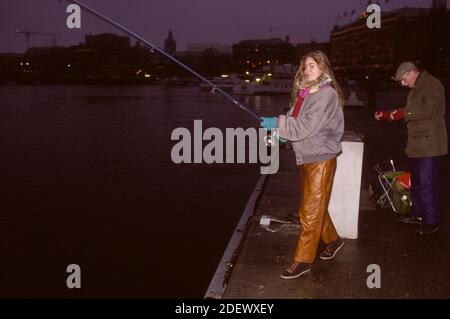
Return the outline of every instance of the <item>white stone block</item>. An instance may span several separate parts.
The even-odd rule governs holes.
[[[329,206],[330,215],[338,233],[343,238],[355,239],[358,238],[358,224],[362,170],[364,144],[360,135],[353,132],[346,131],[342,145],[343,151],[341,155],[337,157],[337,167],[331,196]]]

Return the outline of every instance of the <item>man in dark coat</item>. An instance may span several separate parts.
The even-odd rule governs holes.
[[[445,113],[445,91],[441,82],[426,71],[419,71],[412,62],[403,62],[397,69],[395,80],[400,81],[401,85],[411,88],[407,101],[406,108],[401,108],[391,112],[377,112],[375,116],[378,119],[386,118],[392,120],[404,119],[407,123],[408,137],[406,152],[411,162],[411,185],[412,205],[411,216],[399,219],[404,223],[413,223],[420,224],[418,235],[430,235],[437,232],[441,223],[441,215],[438,203],[438,174],[440,158],[448,153],[447,129],[444,117]]]

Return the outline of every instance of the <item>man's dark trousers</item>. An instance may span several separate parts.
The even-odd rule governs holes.
[[[421,217],[424,225],[439,225],[441,222],[441,216],[438,201],[438,174],[440,159],[440,157],[422,157],[418,158],[410,158],[411,164],[411,184],[412,206],[411,217]]]

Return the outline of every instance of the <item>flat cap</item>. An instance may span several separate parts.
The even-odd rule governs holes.
[[[397,69],[396,74],[394,80],[396,81],[400,81],[402,77],[405,73],[410,71],[412,70],[416,70],[417,68],[415,64],[411,62],[402,62]]]

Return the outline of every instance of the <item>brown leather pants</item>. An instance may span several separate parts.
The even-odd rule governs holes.
[[[301,187],[300,216],[301,231],[294,256],[294,261],[312,263],[316,256],[319,243],[321,239],[326,244],[336,240],[338,236],[328,211],[328,206],[331,193],[336,166],[336,158],[314,163],[303,164],[299,166]]]

